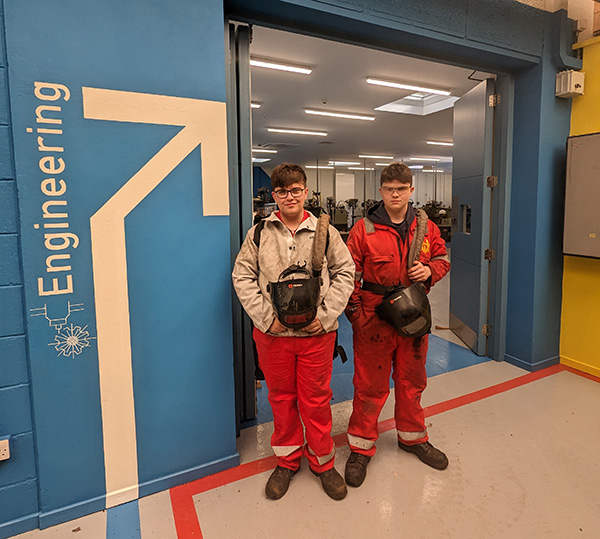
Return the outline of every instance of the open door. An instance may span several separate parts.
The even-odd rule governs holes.
[[[232,265],[248,230],[252,226],[253,192],[252,187],[250,62],[251,26],[229,24],[229,35],[230,63],[227,74],[228,134],[230,183],[231,255]],[[234,370],[236,405],[236,423],[238,436],[240,429],[240,422],[256,418],[256,403],[255,372],[252,333],[252,323],[239,302],[232,287],[233,315]]]
[[[452,191],[452,225],[450,303],[450,326],[453,332],[478,355],[487,355],[487,337],[491,331],[488,321],[489,287],[489,266],[495,255],[490,247],[492,189],[494,185],[493,169],[493,142],[495,99],[493,79],[487,79],[471,90],[454,104],[454,145]]]

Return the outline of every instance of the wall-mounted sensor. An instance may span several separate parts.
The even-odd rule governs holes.
[[[568,70],[557,73],[556,77],[555,96],[558,97],[569,98],[579,96],[584,94],[584,83],[585,73],[580,71]]]

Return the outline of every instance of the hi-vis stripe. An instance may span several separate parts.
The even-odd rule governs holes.
[[[427,435],[427,431],[417,432],[405,432],[397,430],[397,434],[400,440],[407,441],[412,441],[417,440],[423,438]]]
[[[125,232],[124,218],[201,143],[203,215],[229,215],[226,121],[225,103],[84,87],[82,91],[84,115],[86,119],[182,126],[181,130],[103,205],[90,219],[95,299],[106,484],[106,506],[111,507],[138,498],[138,469],[136,431],[132,374]]]
[[[365,439],[349,434],[347,435],[348,439],[349,445],[365,450],[371,449],[376,442],[373,440],[369,440]]]
[[[302,447],[301,445],[297,445],[293,446],[272,446],[274,453],[277,457],[282,457],[287,456],[291,454],[295,451]]]
[[[335,454],[335,445],[334,445],[331,451],[328,455],[322,456],[318,456],[309,446],[309,452],[313,455],[317,457],[317,461],[319,465],[322,465],[330,461],[334,458]]]

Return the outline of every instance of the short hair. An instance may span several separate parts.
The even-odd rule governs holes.
[[[412,185],[413,179],[412,171],[410,169],[404,162],[392,162],[383,169],[380,176],[380,186],[385,182],[399,181],[403,183],[408,183]]]
[[[274,192],[278,188],[285,188],[294,183],[302,183],[306,188],[307,182],[306,173],[302,167],[296,164],[288,163],[282,163],[274,168],[271,174],[271,187]]]

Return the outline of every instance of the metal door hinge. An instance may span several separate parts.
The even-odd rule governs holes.
[[[492,326],[488,324],[484,324],[483,326],[482,324],[482,335],[486,336],[490,336],[492,331]]]
[[[499,94],[492,94],[488,96],[488,103],[489,107],[495,107],[500,104],[501,99],[501,95]]]
[[[493,188],[498,186],[498,177],[496,176],[488,176],[487,179],[487,187],[489,188]]]
[[[494,249],[486,249],[484,253],[484,259],[487,260],[495,260],[495,258],[496,254]]]

